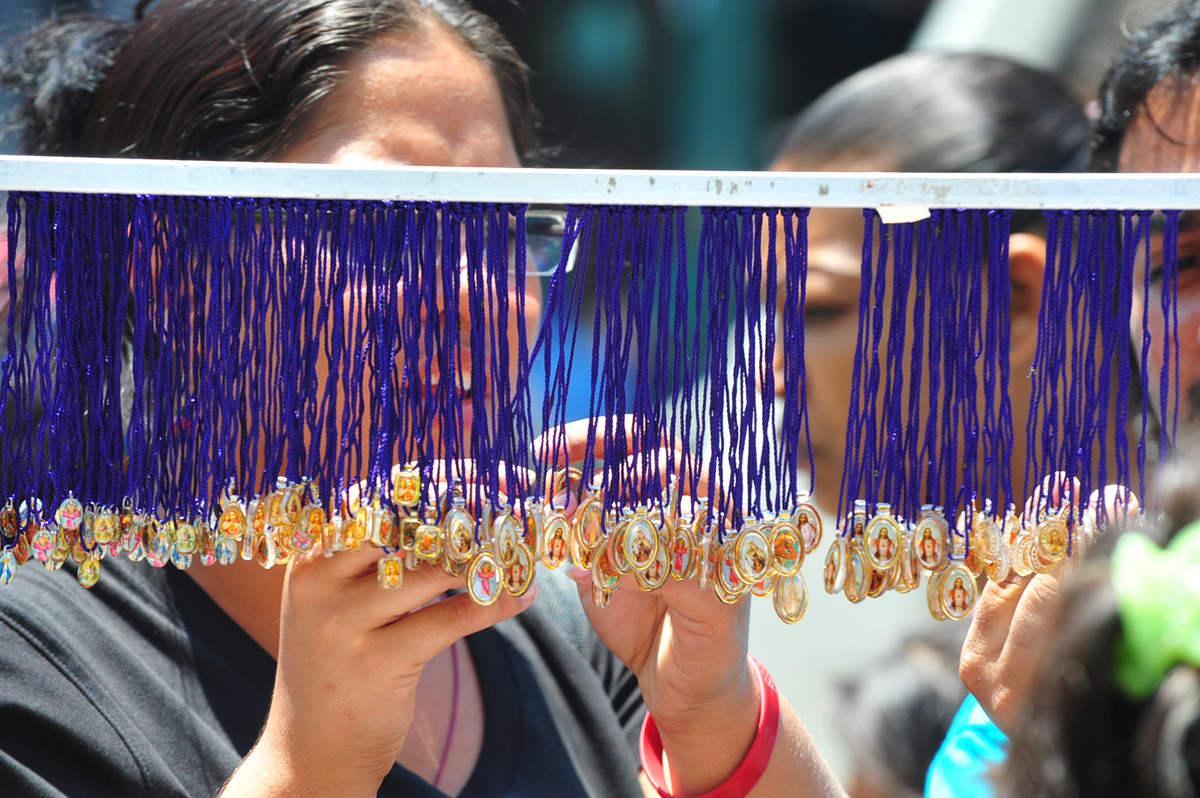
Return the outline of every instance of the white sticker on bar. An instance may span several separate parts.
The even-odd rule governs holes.
[[[928,207],[917,205],[882,205],[876,209],[883,224],[914,223],[928,218],[932,215]]]

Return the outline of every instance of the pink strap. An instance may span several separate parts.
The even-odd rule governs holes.
[[[770,761],[778,734],[780,718],[780,707],[777,687],[764,666],[751,654],[748,659],[757,674],[762,697],[756,737],[745,759],[723,784],[697,798],[745,798],[757,784],[765,772]],[[662,798],[675,798],[666,785],[663,764],[663,747],[659,730],[648,712],[642,727],[640,741],[640,755],[642,768],[651,784]]]

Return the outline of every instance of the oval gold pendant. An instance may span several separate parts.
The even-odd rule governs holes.
[[[490,605],[498,599],[502,589],[501,584],[500,570],[492,554],[485,550],[481,550],[475,556],[468,569],[467,576],[467,589],[472,599],[479,605]]]
[[[654,562],[659,546],[658,536],[644,508],[639,508],[626,529],[622,547],[623,554],[632,569],[636,571],[646,571]]]
[[[865,553],[871,565],[879,571],[887,571],[896,563],[900,553],[901,536],[899,524],[891,514],[890,505],[880,502],[877,506],[877,514],[866,528],[864,546]]]
[[[801,531],[793,522],[785,520],[776,524],[770,538],[770,547],[772,566],[775,572],[782,576],[791,576],[799,571],[803,563],[805,555],[808,550]]]
[[[569,526],[560,510],[554,509],[544,515],[544,543],[542,549],[542,559],[544,564],[551,569],[557,569],[568,559],[570,530]]]
[[[802,619],[806,611],[809,598],[807,585],[802,574],[797,573],[792,575],[777,578],[773,589],[772,600],[774,608],[779,618],[789,624],[795,624]]]
[[[616,566],[613,555],[613,543],[611,538],[597,549],[591,567],[592,583],[607,593],[615,591],[619,586],[622,580],[622,575]]]
[[[676,580],[684,580],[692,576],[697,559],[695,540],[690,529],[690,524],[686,520],[675,525],[673,537],[669,550],[669,564],[672,578]]]
[[[846,573],[844,581],[843,590],[848,600],[854,603],[859,603],[865,598],[868,585],[868,565],[860,547],[851,545],[846,558]]]
[[[847,547],[845,538],[837,536],[831,544],[826,557],[823,572],[823,584],[827,593],[835,595],[843,590],[846,573]]]
[[[949,558],[948,529],[942,520],[934,515],[932,506],[926,505],[921,508],[922,514],[914,530],[913,545],[916,560],[924,570],[935,571],[944,568]]]
[[[800,533],[803,541],[805,554],[811,554],[821,542],[823,534],[823,523],[820,515],[815,506],[808,502],[806,496],[801,496],[802,500],[793,511],[791,521],[796,527]]]
[[[662,587],[666,582],[671,572],[667,543],[660,538],[659,543],[655,550],[655,555],[650,567],[643,571],[635,571],[635,578],[639,586],[645,591],[653,591]]]
[[[99,561],[93,558],[89,558],[79,565],[77,572],[77,579],[80,585],[86,588],[91,588],[96,584],[100,576],[100,565]]]
[[[527,592],[534,580],[534,558],[528,548],[523,544],[516,544],[515,553],[510,561],[501,563],[504,590],[513,596],[520,596]]]
[[[943,571],[937,571],[932,574],[927,587],[927,605],[931,615],[936,620],[942,621],[946,620],[946,615],[942,606],[941,595],[941,587],[945,572]]]
[[[942,610],[947,617],[954,620],[959,620],[967,616],[973,608],[977,597],[977,589],[973,575],[961,564],[954,564],[942,574],[939,592]]]
[[[734,566],[742,582],[752,584],[765,578],[771,566],[767,539],[757,526],[748,524],[734,537],[735,549]]]

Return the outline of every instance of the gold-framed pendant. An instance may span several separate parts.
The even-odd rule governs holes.
[[[465,508],[465,500],[456,497],[445,517],[442,525],[445,530],[445,539],[442,546],[446,559],[455,564],[463,564],[469,562],[477,550],[474,521]]]
[[[814,505],[810,502],[807,494],[801,494],[799,502],[792,513],[791,521],[799,532],[803,541],[805,555],[810,554],[818,548],[823,536],[823,522],[819,512]]]
[[[846,573],[843,588],[844,594],[851,603],[860,603],[866,596],[868,586],[868,564],[860,546],[853,545],[849,547],[846,559]]]
[[[921,568],[931,572],[943,569],[949,561],[949,553],[948,526],[943,519],[936,514],[932,505],[926,504],[921,507],[921,515],[914,529],[913,541],[914,553]]]
[[[380,587],[389,590],[397,590],[403,586],[404,570],[404,565],[401,557],[394,553],[390,553],[379,559],[377,567],[377,576]]]
[[[781,520],[774,525],[769,542],[770,558],[774,572],[781,576],[790,576],[796,574],[802,567],[808,548],[800,528],[792,520]]]
[[[846,539],[838,535],[831,543],[825,559],[823,571],[823,583],[826,592],[831,595],[835,595],[843,590],[846,577],[848,546]]]
[[[84,562],[79,564],[76,574],[77,580],[82,587],[90,589],[98,582],[100,576],[101,568],[99,560],[88,557]]]
[[[974,577],[963,564],[953,564],[943,572],[938,591],[942,610],[946,617],[953,620],[960,620],[968,615],[974,607],[978,592]]]
[[[779,618],[789,624],[795,624],[802,619],[807,609],[809,598],[807,584],[802,574],[796,573],[790,575],[780,576],[775,579],[772,594],[772,600],[773,606]]]
[[[696,543],[691,530],[691,519],[685,518],[675,525],[669,549],[669,559],[671,578],[680,581],[690,578],[696,569],[697,556],[696,551]]]
[[[421,483],[420,476],[414,464],[409,464],[405,468],[397,470],[393,476],[392,495],[393,502],[401,507],[410,508],[416,507],[420,505]]]
[[[900,554],[901,534],[900,525],[892,514],[890,504],[881,502],[877,504],[877,512],[866,527],[863,548],[870,565],[876,570],[886,572],[896,564]]]
[[[517,543],[511,561],[501,561],[503,587],[506,592],[513,596],[521,596],[528,591],[533,582],[535,562],[532,552],[522,543]]]
[[[670,558],[667,541],[665,539],[666,529],[660,529],[658,544],[655,549],[655,555],[650,567],[642,571],[635,571],[635,579],[642,590],[649,592],[657,590],[666,583],[671,573]]]
[[[609,595],[619,588],[623,576],[614,563],[612,539],[609,539],[597,549],[590,568],[593,586]]]
[[[645,507],[637,507],[634,516],[628,523],[622,543],[623,556],[634,571],[646,571],[654,564],[659,544],[658,535],[649,518]]]
[[[416,528],[416,540],[414,552],[417,557],[426,561],[436,561],[442,558],[442,531],[440,527],[431,523],[423,522]]]
[[[495,602],[499,597],[502,590],[500,569],[493,555],[485,549],[481,549],[474,556],[467,571],[467,590],[471,597],[477,604],[486,606]]]
[[[1061,513],[1057,515],[1049,517],[1037,526],[1037,552],[1043,560],[1053,564],[1057,563],[1066,557],[1068,548],[1069,529]]]
[[[542,562],[551,569],[557,569],[567,560],[570,553],[569,545],[570,527],[564,516],[563,511],[557,508],[552,508],[544,514],[544,543],[542,549]]]
[[[932,573],[927,586],[927,604],[931,617],[939,621],[943,621],[947,619],[945,612],[942,605],[941,592],[941,587],[945,574],[945,570],[940,570]]]
[[[771,570],[771,561],[768,541],[765,535],[761,532],[758,524],[754,522],[744,524],[741,531],[733,537],[735,554],[734,565],[737,574],[742,582],[751,585],[764,579]]]

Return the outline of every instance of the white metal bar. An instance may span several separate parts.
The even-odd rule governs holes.
[[[89,193],[332,199],[425,200],[549,204],[787,207],[847,207],[920,206],[930,208],[1129,210],[1142,209],[1200,210],[1200,175],[1084,175],[817,173],[384,167],[352,168],[318,165],[0,156],[0,189]]]

